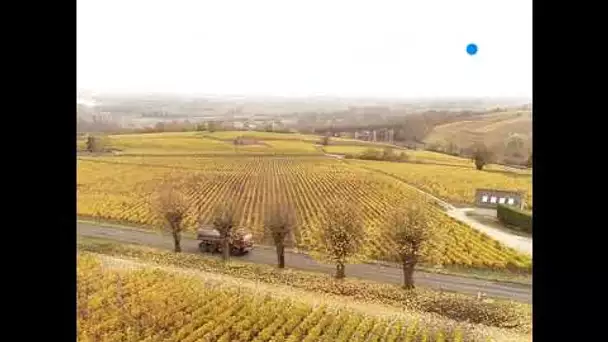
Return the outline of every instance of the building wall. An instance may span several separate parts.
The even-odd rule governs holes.
[[[512,206],[521,209],[523,208],[523,204],[522,197],[521,193],[512,191],[497,190],[493,189],[476,189],[476,195],[475,202],[476,206],[483,208],[496,208],[498,204],[503,204]]]

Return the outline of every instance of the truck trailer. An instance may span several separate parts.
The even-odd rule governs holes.
[[[203,227],[197,230],[197,239],[200,241],[199,246],[199,251],[206,253],[222,253],[222,240],[219,232],[215,229],[211,227]],[[242,255],[247,253],[253,249],[253,238],[251,233],[248,233],[241,229],[237,229],[229,239],[230,254],[235,255]]]

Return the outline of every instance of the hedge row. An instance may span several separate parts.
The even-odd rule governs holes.
[[[516,208],[510,206],[499,204],[497,207],[497,216],[500,221],[505,224],[511,226],[515,227],[519,230],[524,231],[528,233],[532,233],[532,214]]]
[[[350,297],[354,299],[363,300],[403,307],[405,309],[427,312],[432,312],[457,321],[475,323],[504,328],[515,328],[519,331],[528,332],[530,328],[531,310],[529,305],[507,301],[480,301],[473,297],[454,293],[443,293],[423,289],[407,290],[395,285],[352,279],[337,280],[326,274],[285,269],[281,270],[268,265],[262,265],[232,261],[226,264],[220,260],[192,254],[169,252],[141,246],[125,245],[113,242],[81,242],[78,243],[78,250],[102,254],[133,258],[149,262],[229,275],[235,277],[275,284],[285,285],[310,291]]]
[[[405,162],[409,160],[409,156],[403,151],[399,152],[395,152],[392,148],[386,148],[382,151],[372,148],[370,148],[359,154],[347,154],[344,156],[348,159],[374,160],[377,161],[388,161]]]

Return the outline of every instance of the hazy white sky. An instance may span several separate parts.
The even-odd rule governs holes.
[[[259,0],[77,0],[77,87],[101,91],[143,91],[291,96],[322,95],[404,97],[479,96],[532,96],[532,2],[528,0],[367,0],[325,0],[277,1]],[[478,55],[468,56],[465,46],[471,41],[479,46]]]

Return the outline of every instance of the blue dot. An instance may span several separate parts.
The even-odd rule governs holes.
[[[475,55],[477,53],[478,49],[477,45],[473,43],[467,45],[466,49],[468,54],[471,55]]]

